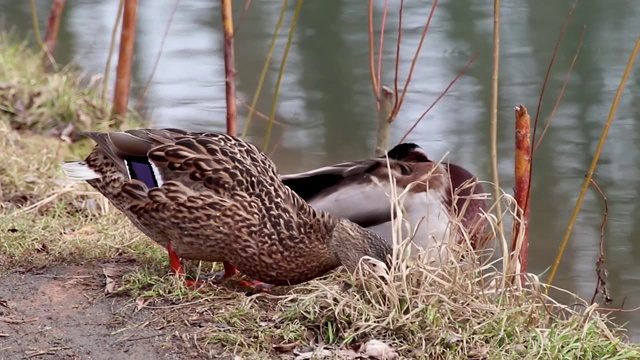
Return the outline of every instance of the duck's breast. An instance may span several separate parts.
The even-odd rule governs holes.
[[[428,190],[430,191],[415,193],[407,193],[401,199],[401,204],[404,210],[401,225],[401,232],[394,231],[392,220],[368,228],[393,243],[395,233],[397,238],[396,242],[401,242],[411,237],[412,244],[411,254],[414,255],[419,251],[415,247],[422,249],[432,249],[439,248],[450,239],[450,217],[445,202],[445,194],[437,190]]]

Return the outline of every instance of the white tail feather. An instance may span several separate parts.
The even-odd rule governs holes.
[[[100,178],[101,176],[93,170],[83,161],[76,161],[72,162],[66,162],[61,164],[62,167],[65,174],[69,179],[74,180],[80,181],[85,180],[90,180]]]

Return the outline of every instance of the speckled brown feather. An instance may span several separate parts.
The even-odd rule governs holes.
[[[342,264],[353,270],[362,256],[366,255],[383,260],[392,251],[386,241],[374,233],[350,222],[313,209],[280,181],[276,168],[270,159],[253,145],[225,134],[191,133],[174,129],[141,129],[118,133],[88,133],[98,144],[84,161],[101,177],[87,181],[104,195],[144,233],[165,248],[169,241],[178,256],[186,259],[229,262],[250,277],[276,285],[300,283],[324,274]],[[149,190],[143,182],[129,179],[122,158],[126,156],[147,156],[159,170],[164,181],[163,185]]]

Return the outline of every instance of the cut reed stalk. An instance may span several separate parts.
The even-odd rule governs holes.
[[[519,248],[518,258],[520,265],[519,273],[525,274],[527,268],[529,241],[529,211],[530,207],[528,195],[531,182],[530,174],[531,160],[531,130],[530,117],[526,108],[524,105],[520,105],[515,108],[516,131],[515,129],[515,190],[514,194],[519,209],[522,213],[523,222],[514,222],[514,228],[512,244],[512,252]],[[522,243],[518,247],[518,242]]]

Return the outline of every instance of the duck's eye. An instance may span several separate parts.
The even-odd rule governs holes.
[[[401,174],[406,176],[411,174],[412,172],[412,168],[406,164],[400,164],[400,168]]]

